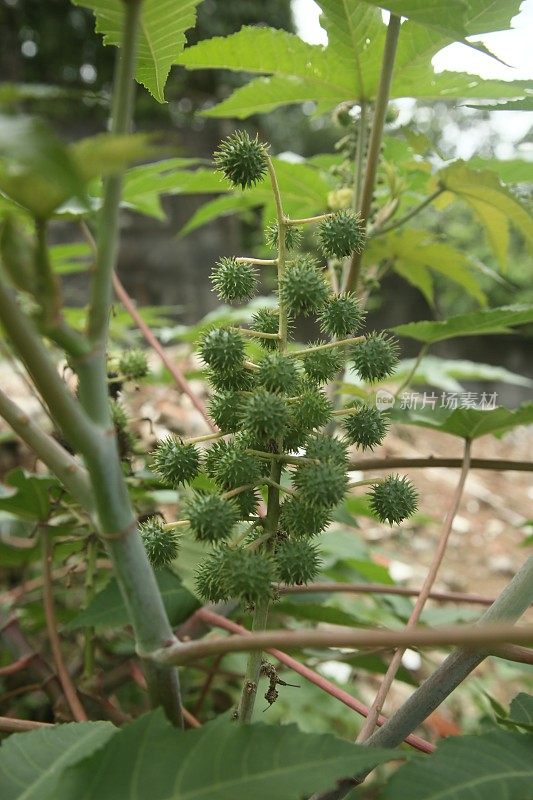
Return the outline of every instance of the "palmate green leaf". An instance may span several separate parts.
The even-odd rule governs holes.
[[[533,696],[525,693],[520,693],[511,702],[509,714],[507,718],[509,721],[520,727],[533,732]]]
[[[143,797],[152,800],[226,800],[252,797],[256,800],[298,800],[314,791],[324,789],[339,779],[399,756],[397,751],[377,749],[354,745],[330,735],[303,734],[295,725],[285,725],[277,728],[260,724],[241,726],[220,719],[195,730],[183,731],[172,728],[160,710],[139,718],[116,733],[103,749],[64,772],[54,800],[117,800],[117,787],[120,787],[120,800],[138,800]]]
[[[433,429],[469,440],[473,440],[485,435],[493,435],[500,436],[512,429],[521,425],[529,425],[533,423],[533,403],[527,403],[514,410],[499,407],[492,410],[482,410],[475,408],[463,408],[459,407],[454,410],[446,408],[396,409],[391,410],[391,419],[400,424],[409,424]],[[459,406],[462,398],[458,396],[457,400]]]
[[[103,590],[94,597],[89,606],[68,623],[65,630],[75,630],[81,627],[92,626],[96,628],[122,627],[129,623],[129,617],[116,580],[112,579]],[[172,625],[177,625],[192,614],[199,605],[195,597],[182,585],[181,580],[168,569],[161,569],[156,572],[156,578],[169,619]]]
[[[439,744],[435,753],[426,758],[419,758],[400,768],[393,776],[381,796],[381,800],[483,800],[489,797],[493,800],[526,800],[532,797],[533,775],[533,735],[511,732],[497,731],[475,736],[452,737]]]
[[[144,86],[158,102],[165,103],[164,89],[171,67],[176,63],[185,43],[185,32],[195,25],[196,17],[196,8],[201,0],[142,0],[136,73],[136,80]],[[121,45],[124,14],[123,0],[72,0],[75,4],[90,8],[96,16],[96,31],[104,36],[104,45]]]
[[[504,215],[512,226],[521,233],[528,248],[533,251],[533,217],[517,198],[501,182],[496,174],[491,171],[473,170],[461,160],[438,172],[438,178],[440,185],[465,200],[479,217],[482,224],[487,224],[490,232],[493,222]],[[496,231],[492,230],[492,235],[497,235]]]
[[[487,159],[479,157],[474,157],[468,161],[470,168],[478,170],[489,170],[497,173],[497,174],[503,182],[513,184],[533,182],[533,161],[527,161],[523,159],[510,159],[506,160],[492,159]]]
[[[79,140],[69,148],[73,159],[84,180],[88,181],[96,177],[111,175],[122,171],[133,162],[146,158],[154,153],[154,145],[150,142],[150,137],[144,134],[126,135],[114,135],[105,133]]]
[[[206,224],[219,218],[229,216],[238,213],[244,213],[254,207],[256,203],[244,193],[240,195],[231,193],[233,194],[224,195],[206,203],[197,209],[180,231],[178,236],[182,237],[187,235]]]
[[[464,336],[511,333],[515,326],[533,322],[533,306],[523,305],[514,305],[475,312],[451,317],[444,321],[423,321],[398,325],[391,329],[398,335],[430,344],[456,337]]]
[[[52,728],[36,730],[28,733],[15,734],[4,740],[0,749],[0,786],[2,790],[2,800],[43,800],[54,797],[63,772],[66,768],[91,754],[106,743],[116,731],[113,725],[107,722],[66,723]]]
[[[432,301],[432,291],[431,272],[439,273],[459,285],[469,294],[482,304],[486,303],[486,297],[472,273],[477,266],[466,254],[449,245],[435,240],[429,232],[413,229],[408,229],[401,232],[393,232],[371,241],[368,256],[372,259],[392,259],[396,271],[419,288],[430,302]]]
[[[23,519],[44,521],[49,517],[50,511],[55,501],[62,491],[59,481],[52,477],[33,475],[18,467],[5,477],[5,486],[0,485],[0,509]]]
[[[495,104],[485,104],[478,105],[472,104],[468,104],[468,107],[485,111],[533,111],[533,96],[529,95],[523,98]]]
[[[459,359],[445,359],[430,355],[426,355],[418,366],[415,373],[409,380],[410,386],[421,385],[428,385],[445,391],[456,392],[464,391],[460,381],[496,381],[508,384],[529,387],[533,387],[533,380],[512,372],[502,367]],[[401,361],[394,375],[394,380],[401,384],[410,374],[415,364],[415,359],[406,359]]]

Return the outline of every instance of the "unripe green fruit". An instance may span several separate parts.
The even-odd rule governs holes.
[[[282,503],[279,523],[280,529],[295,537],[312,537],[323,531],[327,526],[331,519],[330,511],[326,508],[318,508],[305,502],[299,495],[291,495]]]
[[[233,556],[234,551],[224,544],[207,557],[198,567],[195,576],[195,580],[196,588],[203,601],[216,603],[229,600],[230,594],[228,586],[227,576]]]
[[[356,296],[350,293],[345,293],[337,296],[330,297],[318,316],[318,319],[322,332],[327,335],[342,338],[350,336],[357,332],[362,327],[365,317],[365,312],[360,306]]]
[[[287,539],[280,542],[275,549],[274,558],[279,579],[283,583],[290,585],[299,585],[306,584],[318,574],[320,566],[320,560],[317,548],[306,540],[301,539]]]
[[[334,257],[341,258],[349,256],[353,252],[360,253],[364,247],[365,239],[365,227],[360,217],[351,210],[343,209],[328,217],[320,223],[317,234],[322,252],[327,258]]]
[[[389,422],[388,418],[380,413],[380,411],[376,408],[365,405],[361,405],[356,412],[343,418],[342,423],[343,427],[346,432],[346,437],[350,444],[355,444],[363,450],[374,447],[381,444],[387,433]]]
[[[246,302],[254,295],[256,288],[256,278],[257,274],[252,265],[248,263],[238,262],[233,258],[229,258],[223,257],[216,265],[212,273],[211,280],[215,291],[219,298],[226,302]]]
[[[270,392],[292,394],[296,391],[298,384],[298,373],[294,360],[278,352],[266,355],[259,363],[259,369],[255,375],[257,383],[262,386]]]
[[[221,392],[230,392],[247,391],[253,388],[253,378],[251,372],[242,365],[235,369],[226,370],[222,369],[210,369],[207,373],[207,378],[214,389]]]
[[[296,250],[302,241],[302,230],[295,226],[288,226],[285,230],[285,246],[287,251]],[[278,250],[278,228],[277,223],[270,223],[265,231],[265,235],[267,246],[273,250]]]
[[[217,481],[218,464],[230,446],[229,442],[223,441],[216,441],[205,451],[204,460],[204,467],[205,471],[210,478]]]
[[[186,505],[185,514],[188,519],[191,529],[199,541],[217,542],[222,541],[230,537],[234,527],[240,516],[239,511],[233,499],[225,499],[215,494],[203,494],[195,493]]]
[[[243,407],[242,422],[244,427],[255,437],[262,441],[266,439],[277,439],[282,436],[288,421],[289,414],[286,402],[278,395],[270,393],[260,388],[251,397],[247,398]]]
[[[219,394],[212,396],[208,404],[208,409],[210,417],[223,432],[235,432],[240,429],[241,419],[241,412],[240,407],[242,402],[242,398],[240,394],[236,392],[223,392]]]
[[[277,334],[279,330],[279,310],[267,307],[264,307],[257,310],[253,315],[250,324],[250,329],[257,332],[261,332],[271,334]],[[277,350],[278,346],[278,342],[274,339],[264,338],[266,339],[258,339],[262,347],[268,350]]]
[[[136,438],[129,429],[129,418],[123,406],[115,399],[110,402],[111,415],[116,434],[120,457],[124,459],[131,455],[133,448],[135,444]]]
[[[299,491],[304,502],[319,508],[332,508],[342,500],[346,491],[348,482],[345,467],[336,461],[331,461],[314,464],[299,465],[293,476],[293,483]]]
[[[260,498],[257,492],[253,489],[248,489],[236,495],[233,499],[239,510],[240,519],[245,520],[252,515],[256,513]]]
[[[418,508],[418,495],[416,489],[407,477],[397,475],[388,477],[379,483],[375,484],[369,494],[369,502],[371,508],[381,522],[398,523],[411,516]]]
[[[253,603],[269,598],[272,594],[272,585],[276,578],[275,565],[269,556],[257,551],[240,548],[233,551],[233,558],[226,566],[227,582],[230,596],[237,597],[246,602]]]
[[[245,344],[243,338],[239,332],[221,328],[217,328],[211,330],[206,333],[200,345],[199,350],[201,356],[207,365],[217,372],[227,373],[238,372],[243,366]]]
[[[331,403],[325,393],[311,386],[307,386],[301,393],[294,407],[293,415],[301,427],[309,432],[315,428],[319,428],[325,425],[330,421],[333,408]]]
[[[194,445],[184,443],[172,435],[159,443],[151,458],[154,470],[164,483],[173,488],[177,487],[180,483],[187,483],[193,480],[198,474],[200,470],[200,456]]]
[[[308,256],[301,256],[289,263],[280,283],[280,298],[291,314],[302,314],[306,315],[319,312],[329,296],[329,290],[321,272],[318,268],[315,260]]]
[[[178,555],[180,537],[176,531],[171,529],[164,530],[162,522],[160,518],[154,516],[139,525],[139,530],[147,555],[152,566],[156,569],[170,565]]]
[[[323,462],[334,462],[339,465],[344,467],[347,462],[347,448],[346,443],[335,437],[320,433],[309,437],[306,443],[306,457],[316,459]]]
[[[397,342],[382,332],[378,333],[374,332],[366,336],[364,341],[354,347],[353,352],[353,362],[356,370],[364,381],[371,382],[382,380],[393,373],[398,363],[398,347]]]
[[[261,472],[260,465],[257,459],[245,452],[243,448],[233,442],[231,442],[222,454],[215,469],[216,478],[222,487],[227,490],[239,487],[248,484],[253,484],[258,482]]]
[[[149,370],[146,353],[139,349],[130,349],[121,354],[118,364],[118,372],[122,375],[133,380],[141,379],[147,375]]]
[[[259,142],[257,136],[252,140],[245,131],[237,131],[222,142],[219,148],[214,154],[214,159],[217,167],[234,186],[239,186],[243,189],[250,187],[262,180],[267,171],[267,154],[265,146]]]
[[[342,353],[337,348],[332,348],[303,354],[302,363],[306,374],[310,380],[319,384],[323,384],[328,382],[334,378],[343,366],[344,362]],[[321,341],[310,344],[311,348],[325,343]]]

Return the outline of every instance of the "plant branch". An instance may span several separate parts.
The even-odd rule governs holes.
[[[321,582],[304,585],[278,585],[277,590],[281,595],[286,595],[308,593],[323,593],[342,592],[358,594],[377,594],[415,597],[420,594],[421,589],[374,583],[355,583]],[[431,590],[428,598],[438,601],[444,601],[491,606],[495,599],[481,595],[446,591],[435,591]]]
[[[368,153],[360,206],[358,210],[364,223],[368,220],[372,201],[387,108],[400,29],[400,17],[395,15],[391,14],[387,30],[379,85],[375,105],[373,123],[369,143]],[[358,283],[363,253],[354,252],[348,269],[344,286],[345,290],[356,291]]]
[[[354,204],[354,210],[357,211],[360,207],[361,196],[363,176],[367,126],[366,117],[367,107],[367,103],[363,100],[360,105],[359,130],[356,153]]]
[[[335,214],[332,212],[306,218],[294,219],[284,218],[284,224],[290,227],[293,226],[298,226],[317,223],[325,220],[329,218]]]
[[[39,729],[55,727],[50,723],[40,722],[29,720],[12,718],[0,716],[0,732],[5,733],[17,733],[26,732]]]
[[[266,651],[280,662],[359,714],[364,716],[369,712],[366,706],[347,692],[334,684],[329,680],[280,650],[270,648]],[[232,621],[203,607],[194,614],[195,618],[212,627],[218,627],[236,634],[251,635],[248,630]],[[434,746],[418,736],[412,735],[406,738],[406,743],[423,752],[429,753],[434,750]],[[383,724],[386,718],[380,717],[379,724]]]
[[[335,341],[329,342],[302,350],[289,352],[287,355],[296,358],[305,358],[308,354],[326,350],[355,344],[359,344],[365,340],[365,336],[359,336]]]
[[[405,469],[418,468],[461,468],[464,460],[460,458],[441,458],[430,456],[429,457],[411,458],[392,457],[382,458],[367,458],[360,461],[352,461],[349,465],[350,470],[370,471],[375,470],[385,470],[393,468]],[[533,472],[533,461],[521,461],[472,458],[470,464],[470,469],[477,469],[499,471],[514,471]]]
[[[463,464],[460,477],[449,509],[446,515],[434,555],[428,572],[407,623],[406,630],[412,629],[419,621],[427,600],[430,595],[445,554],[454,519],[458,511],[470,465],[471,442],[467,440],[464,447]],[[380,686],[367,718],[357,738],[357,742],[362,742],[369,738],[375,729],[378,717],[400,666],[406,648],[400,648],[394,654]]]
[[[277,259],[265,259],[250,257],[236,257],[234,260],[239,263],[251,264],[261,266],[277,266]]]
[[[50,535],[46,527],[42,525],[41,529],[43,572],[43,605],[45,614],[47,631],[56,671],[66,699],[75,721],[87,721],[87,715],[79,699],[67,668],[63,659],[59,637],[53,597],[53,588],[51,571],[52,559],[52,547]]]
[[[394,395],[395,400],[401,393],[405,388],[409,386],[414,376],[415,376],[419,366],[429,349],[429,344],[425,343],[420,349],[419,353],[407,375],[395,392]]]
[[[386,226],[369,231],[369,238],[375,238],[384,235],[395,229],[399,228],[419,213],[445,191],[444,187],[439,187],[419,204],[412,209],[402,217],[396,221]]]

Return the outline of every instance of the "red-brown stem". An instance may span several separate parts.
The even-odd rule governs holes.
[[[182,392],[188,396],[194,406],[202,416],[211,430],[216,432],[218,429],[210,419],[205,406],[192,389],[181,371],[171,360],[149,327],[144,321],[138,311],[133,301],[125,289],[116,273],[113,273],[113,286],[115,293],[143,335],[145,339],[158,355],[165,366],[169,371],[173,379]]]
[[[470,465],[471,441],[465,440],[462,471],[449,509],[445,517],[440,537],[428,572],[406,626],[406,630],[413,628],[419,621],[425,605],[429,597],[445,554],[454,519],[458,511]],[[388,668],[377,693],[366,720],[357,737],[357,742],[365,742],[373,732],[376,726],[378,717],[401,664],[402,658],[407,648],[403,647],[395,651]]]
[[[12,663],[0,668],[0,677],[5,677],[14,674],[27,668],[28,665],[32,659],[32,656],[24,656],[13,662]]]
[[[52,576],[52,546],[49,532],[43,527],[41,531],[43,559],[43,604],[45,613],[47,630],[56,671],[66,699],[74,719],[78,721],[87,721],[87,715],[78,697],[77,693],[63,659],[58,632],[57,620],[54,606]]]
[[[198,699],[194,707],[194,713],[197,715],[200,711],[212,685],[214,679],[218,672],[218,668],[222,659],[222,655],[215,658],[213,664],[209,668]]]
[[[142,671],[136,662],[130,662],[128,666],[129,673],[133,681],[141,688],[146,691],[147,687],[146,680]],[[190,727],[195,728],[201,727],[201,724],[195,716],[181,705],[181,711],[184,720]]]
[[[52,724],[48,723],[34,721],[0,716],[0,732],[7,733],[15,733],[31,731],[37,729],[54,727]]]
[[[416,468],[462,468],[463,458],[440,458],[429,456],[430,457],[410,458],[393,457],[383,458],[367,458],[350,462],[349,469],[361,471],[384,470],[395,468],[405,469]],[[471,458],[470,468],[497,471],[518,471],[533,472],[533,461],[521,461]]]
[[[319,593],[342,592],[358,594],[378,594],[414,597],[420,595],[421,589],[416,588],[402,587],[376,583],[347,583],[322,582],[303,585],[285,586],[281,585],[277,587],[277,591],[283,595],[310,593]],[[430,591],[429,598],[438,601],[446,601],[491,606],[495,598],[474,594],[446,591]]]
[[[325,678],[280,650],[269,648],[267,652],[279,661],[311,682],[362,716],[366,716],[370,709],[347,692],[336,686]],[[251,634],[245,628],[205,608],[197,610],[196,614],[203,622],[215,627],[219,627],[237,634]],[[432,744],[417,736],[411,734],[404,741],[421,752],[430,753],[435,749]],[[381,725],[386,721],[384,717],[380,717],[377,724]]]

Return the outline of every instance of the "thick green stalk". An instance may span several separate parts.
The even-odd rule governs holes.
[[[361,201],[359,211],[362,219],[365,223],[369,216],[374,190],[375,179],[379,162],[380,150],[393,73],[395,57],[400,30],[400,18],[392,13],[388,26],[379,85],[375,105],[373,121],[369,144],[364,181],[361,196]],[[363,253],[354,252],[351,260],[344,285],[345,290],[355,291],[358,283]]]

